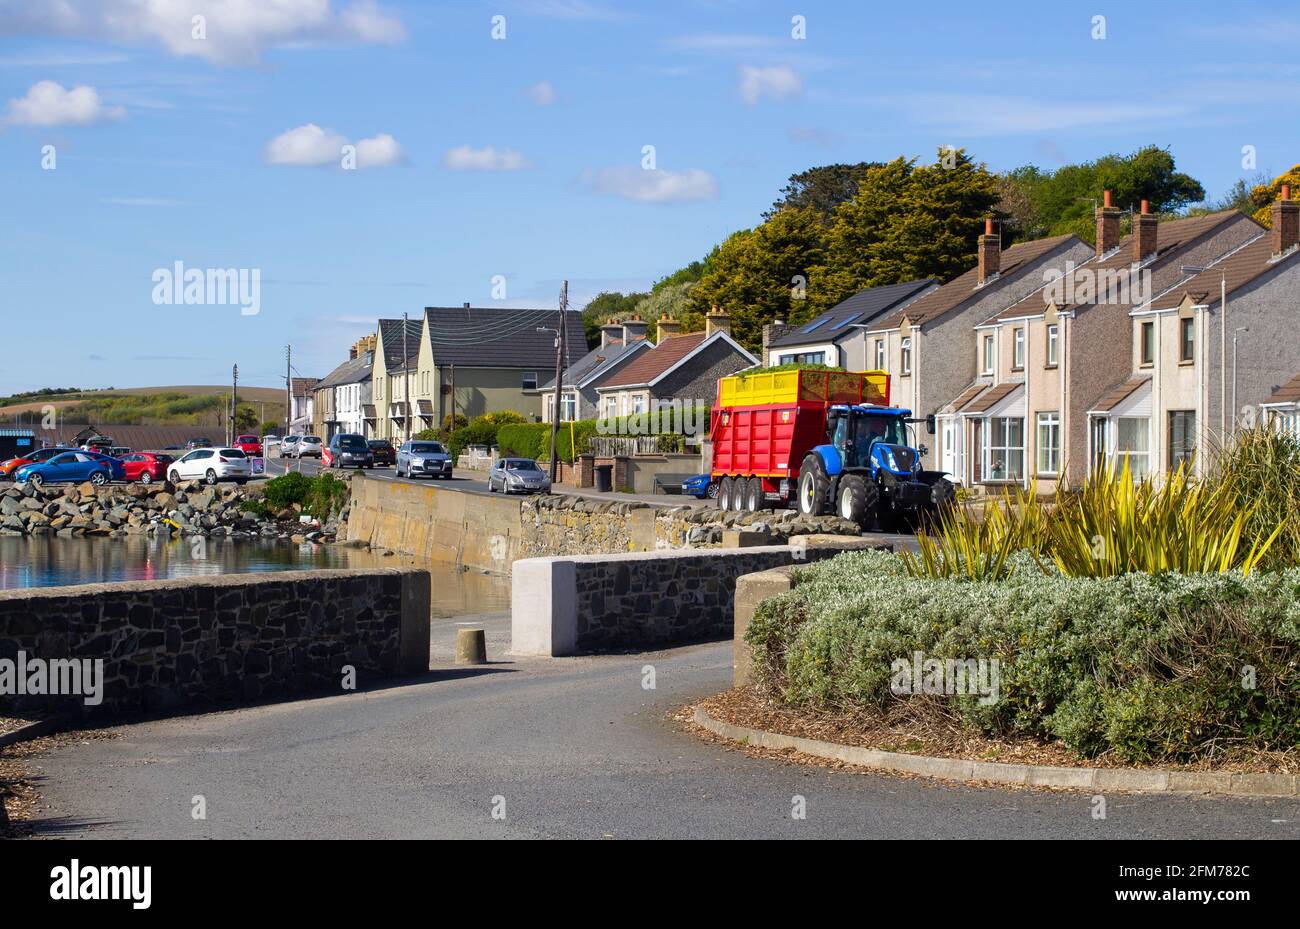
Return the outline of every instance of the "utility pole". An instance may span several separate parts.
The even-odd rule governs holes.
[[[566,331],[567,303],[567,279],[562,284],[559,307],[560,319],[556,337],[556,390],[552,421],[550,477],[553,483],[558,482],[558,449],[557,444],[559,420],[561,415],[563,392],[564,354]]]
[[[292,377],[291,350],[291,345],[287,345],[286,350],[286,427],[284,435],[285,438],[292,433],[292,395],[291,391]]]
[[[232,370],[232,393],[230,423],[230,432],[228,444],[233,445],[237,437],[238,428],[237,430],[238,386],[238,367],[236,363]]]
[[[404,312],[403,317],[403,331],[402,335],[404,368],[404,396],[405,414],[403,420],[404,439],[409,441],[411,437],[411,428],[412,409],[410,393],[410,378],[409,363],[410,359],[408,347],[408,313]]]

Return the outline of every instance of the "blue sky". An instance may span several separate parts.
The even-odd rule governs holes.
[[[704,253],[731,231],[754,224],[790,174],[816,164],[932,155],[941,144],[963,146],[995,170],[1032,162],[1047,167],[1158,143],[1216,197],[1244,175],[1242,146],[1255,146],[1258,169],[1274,175],[1300,160],[1294,105],[1300,86],[1300,16],[1261,6],[1253,13],[1212,4],[905,4],[707,0],[459,0],[455,3],[281,0],[249,5],[221,0],[63,0],[59,3],[0,0],[0,274],[10,346],[0,370],[0,393],[51,386],[102,387],[224,382],[236,361],[247,384],[278,386],[285,343],[293,342],[299,373],[323,377],[378,317],[467,301],[491,306],[494,276],[503,276],[510,306],[554,306],[564,276],[578,304],[603,289],[639,289]],[[243,316],[237,306],[155,305],[152,274],[179,261],[189,268],[259,269],[261,312]],[[340,167],[344,144],[358,152],[355,171]],[[641,168],[646,145],[655,146],[656,171]],[[792,37],[794,16],[804,17],[806,38]],[[504,16],[505,39],[492,38],[495,16]],[[53,146],[54,170],[42,166],[44,146]]]

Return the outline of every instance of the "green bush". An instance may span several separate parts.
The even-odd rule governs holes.
[[[268,506],[275,510],[281,510],[297,504],[301,505],[306,501],[313,480],[300,472],[292,471],[268,481],[265,486],[265,499]]]
[[[1112,755],[1125,763],[1188,762],[1252,751],[1290,750],[1300,743],[1300,569],[1250,574],[1130,574],[1108,577],[1067,577],[1022,553],[1011,556],[1009,573],[1000,581],[912,578],[892,553],[850,553],[797,572],[798,583],[790,593],[763,602],[747,632],[759,685],[786,704],[845,712],[906,712],[952,719],[987,736],[1056,739],[1083,756]],[[895,696],[890,689],[893,662],[917,651],[941,660],[996,659],[1000,662],[999,700],[985,707],[976,696]]]
[[[320,520],[326,520],[346,506],[350,491],[350,485],[327,472],[315,477],[308,477],[298,472],[291,472],[266,482],[264,494],[267,511],[279,512],[295,505],[301,506],[302,511]],[[254,513],[251,508],[244,507]]]
[[[543,443],[549,444],[551,425],[543,423],[521,423],[504,425],[498,429],[497,442],[502,456],[509,455],[536,459],[541,458]]]

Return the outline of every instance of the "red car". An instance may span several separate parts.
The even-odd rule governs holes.
[[[137,453],[126,456],[122,460],[128,482],[140,482],[146,484],[166,480],[167,474],[167,466],[176,460],[171,456],[164,453]]]
[[[19,468],[29,464],[46,462],[55,456],[74,449],[63,447],[36,449],[23,456],[13,458],[0,462],[0,476],[9,477]]]
[[[244,452],[247,457],[252,458],[259,458],[263,457],[263,447],[259,436],[255,435],[239,435],[232,446]]]

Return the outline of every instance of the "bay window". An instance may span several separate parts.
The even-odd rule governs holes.
[[[987,422],[985,455],[987,479],[993,481],[1021,481],[1024,476],[1024,420],[1020,417],[991,417]]]

